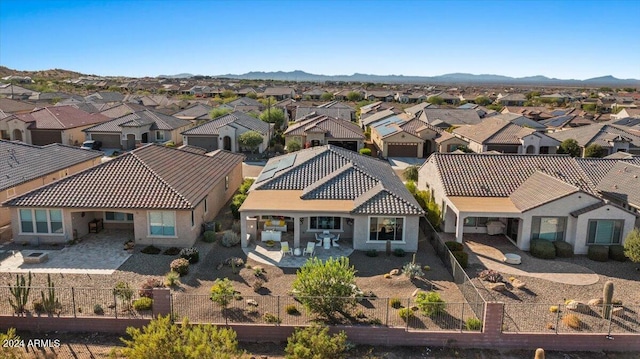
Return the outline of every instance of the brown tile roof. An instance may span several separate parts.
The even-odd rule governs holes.
[[[630,147],[640,148],[640,136],[633,134],[622,129],[608,124],[598,123],[590,125],[578,127],[550,133],[549,136],[558,140],[561,141],[568,139],[575,139],[582,148],[594,143],[607,148],[611,147],[610,141],[618,140],[620,139],[630,141]]]
[[[537,171],[521,184],[509,197],[517,208],[523,212],[530,210],[544,204],[558,199],[579,191],[577,187],[568,184],[543,172]]]
[[[319,131],[324,132],[326,137],[342,139],[349,139],[364,140],[364,135],[359,126],[352,122],[323,115],[318,116],[314,116],[291,125],[289,127],[284,133],[285,136],[298,135],[304,135],[308,132]]]
[[[106,122],[110,119],[103,115],[96,113],[91,114],[71,106],[57,106],[47,107],[25,114],[16,114],[15,116],[25,122],[31,122],[30,128],[43,129],[67,129],[92,125]]]
[[[20,113],[29,112],[33,110],[37,107],[37,105],[26,102],[5,98],[0,98],[0,110],[4,111],[4,112],[9,114],[14,113]]]
[[[636,165],[622,161],[618,161],[610,170],[604,178],[598,184],[597,189],[605,196],[640,207],[640,162]]]
[[[243,161],[244,155],[223,151],[217,151],[208,156],[202,155],[154,144],[150,144],[125,154],[110,161],[44,186],[6,202],[6,205],[23,207],[90,208],[194,209],[218,182],[223,180],[227,174]]]
[[[270,125],[262,120],[253,117],[241,111],[234,111],[234,112],[218,117],[203,124],[189,129],[181,133],[184,135],[190,136],[197,135],[218,135],[220,128],[226,125],[234,127],[238,126],[246,128],[246,129],[258,132],[263,135],[269,134],[270,129]]]

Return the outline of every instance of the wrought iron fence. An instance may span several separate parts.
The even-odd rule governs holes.
[[[11,291],[12,287],[6,286],[0,286],[0,315],[27,316],[77,317],[142,318],[152,318],[152,310],[136,310],[133,306],[134,302],[140,298],[138,291],[132,288],[131,295],[120,296],[111,288],[58,287],[20,287],[29,291],[23,310],[17,310],[11,304],[10,300],[16,304],[16,300]]]

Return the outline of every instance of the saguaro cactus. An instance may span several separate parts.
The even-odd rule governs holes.
[[[9,283],[10,288],[10,292],[14,298],[9,298],[10,305],[14,308],[15,313],[19,314],[25,312],[25,307],[28,302],[28,299],[31,287],[31,282],[32,276],[30,271],[28,274],[28,280],[25,281],[25,278],[23,274],[17,275],[16,273],[16,285],[12,287]]]
[[[608,281],[604,284],[603,293],[603,305],[602,314],[604,319],[610,319],[612,307],[613,294],[614,290],[614,285],[612,281]]]
[[[545,353],[544,349],[540,348],[539,348],[535,350],[535,355],[534,359],[545,359]]]

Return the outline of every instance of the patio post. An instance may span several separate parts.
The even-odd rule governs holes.
[[[240,236],[241,242],[241,247],[244,248],[248,247],[249,244],[247,238],[247,232],[248,234],[247,227],[247,216],[246,214],[241,212],[240,214],[241,224],[241,232]]]
[[[461,213],[458,213],[456,223],[456,241],[459,243],[463,243],[463,232],[464,222],[464,218]]]
[[[300,223],[300,217],[293,217],[294,229],[294,243],[293,248],[299,248],[300,246],[300,232],[301,228]]]

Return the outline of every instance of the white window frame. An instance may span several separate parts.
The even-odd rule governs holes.
[[[402,236],[402,240],[391,240],[391,243],[395,243],[406,244],[406,216],[399,216],[389,215],[387,216],[368,216],[367,235],[367,239],[366,243],[384,243],[388,240],[371,240],[371,218],[382,219],[392,218],[397,219],[403,219]]]
[[[20,225],[20,235],[33,235],[37,236],[40,235],[63,236],[65,235],[64,216],[62,209],[36,208],[19,208],[18,213]],[[46,212],[47,222],[47,232],[37,232],[37,224],[35,212],[37,210],[41,210]],[[52,228],[51,211],[60,211],[60,217],[61,231],[60,233],[52,232]],[[22,211],[30,211],[31,215],[31,219],[33,231],[31,232],[24,232],[23,228]]]
[[[133,223],[134,221],[133,215],[134,214],[125,212],[109,211],[105,211],[104,214],[104,222],[113,223]],[[119,220],[115,219],[111,220],[112,219],[107,219],[107,213],[112,213],[116,214],[117,213],[121,213],[125,215],[125,219],[123,220]],[[133,218],[130,220],[126,219],[129,215]]]
[[[595,218],[593,219],[589,219],[587,224],[586,243],[588,246],[595,245],[606,245],[604,246],[613,245],[621,245],[624,239],[623,233],[624,233],[625,220],[621,219],[611,219],[601,218],[599,219]],[[607,243],[603,243],[589,242],[590,232],[592,222],[596,222],[596,234],[597,232],[597,227],[600,221],[610,221],[614,222],[614,227],[612,227],[612,231],[611,235],[612,239],[615,232],[615,222],[620,222],[620,230],[619,237],[617,242],[613,242],[611,241]],[[595,234],[594,239],[595,241]]]
[[[147,211],[147,218],[148,222],[147,225],[148,237],[167,238],[178,238],[177,231],[177,216],[175,211],[153,210],[154,211],[149,210],[151,211]],[[163,228],[165,221],[165,216],[173,216],[173,223],[174,233],[173,235],[153,234],[151,232],[151,213],[160,213],[162,217]]]

